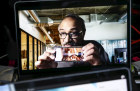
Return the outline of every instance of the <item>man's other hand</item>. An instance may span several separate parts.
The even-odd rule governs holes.
[[[93,44],[91,43],[89,43],[82,48],[83,54],[83,61],[87,61],[93,65],[100,65],[101,64],[100,59],[99,51],[97,47]]]
[[[57,67],[57,63],[55,61],[55,57],[54,53],[55,55],[55,50],[50,48],[46,49],[46,50],[40,57],[39,55],[38,61],[35,62],[35,66],[39,69],[43,69],[52,68],[56,68]]]

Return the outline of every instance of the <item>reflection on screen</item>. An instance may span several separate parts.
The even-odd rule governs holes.
[[[103,82],[91,83],[78,85],[70,86],[63,87],[50,89],[46,90],[38,90],[41,91],[128,91],[126,79],[119,79],[117,80],[105,81]]]
[[[118,63],[122,64],[123,63],[127,63],[127,50],[123,51],[119,51],[115,52],[115,50],[118,50],[127,49],[127,5],[112,5],[108,6],[100,6],[80,7],[62,8],[48,9],[44,9],[38,10],[40,9],[32,10],[20,10],[18,11],[19,21],[19,26],[21,33],[21,60],[22,70],[32,70],[36,69],[35,65],[35,61],[37,61],[39,56],[45,51],[47,45],[53,44],[60,45],[61,45],[59,36],[58,27],[65,15],[72,14],[76,14],[82,18],[85,21],[86,31],[85,35],[84,40],[95,40],[100,43],[108,54],[110,62],[114,63]]]

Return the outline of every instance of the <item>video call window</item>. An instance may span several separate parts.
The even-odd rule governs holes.
[[[85,41],[88,40],[95,40],[101,44],[109,56],[110,62],[114,63],[118,63],[122,64],[123,63],[127,63],[127,58],[124,62],[124,58],[126,58],[127,54],[127,50],[125,51],[121,51],[121,53],[117,53],[120,55],[116,55],[115,52],[115,50],[122,50],[119,48],[123,48],[127,49],[127,5],[110,5],[108,6],[98,6],[82,7],[62,8],[48,9],[44,9],[38,10],[40,9],[34,10],[21,10],[18,12],[19,16],[19,27],[25,31],[28,31],[29,34],[38,38],[38,41],[35,37],[34,40],[34,62],[37,61],[39,55],[40,55],[44,52],[41,50],[45,50],[45,48],[42,48],[43,44],[41,42],[41,46],[39,41],[44,41],[45,45],[56,44],[61,45],[59,36],[58,27],[60,23],[65,16],[69,14],[76,14],[82,18],[85,21],[86,31],[84,39]]]

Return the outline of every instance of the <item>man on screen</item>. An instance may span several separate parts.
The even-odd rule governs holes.
[[[68,15],[63,19],[58,28],[59,34],[61,45],[65,47],[78,46],[82,46],[83,57],[83,61],[87,62],[94,66],[97,65],[103,65],[109,63],[109,59],[107,54],[104,50],[102,46],[97,42],[93,40],[89,41],[85,41],[84,38],[84,37],[86,30],[84,20],[78,16],[74,14],[70,14],[72,15]],[[39,60],[35,63],[36,67],[40,69],[52,68],[63,67],[70,67],[74,65],[73,62],[71,65],[71,63],[64,65],[63,63],[61,66],[61,62],[55,62],[55,55],[54,55],[56,51],[52,49],[46,49],[46,51],[40,57],[39,55]]]

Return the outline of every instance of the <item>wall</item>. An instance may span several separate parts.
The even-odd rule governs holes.
[[[101,24],[100,24],[97,22],[92,22],[90,23],[86,23],[86,30],[87,28],[85,36],[85,38],[83,39],[88,40],[110,40],[123,39],[127,39],[127,23],[122,24],[124,23],[110,22],[108,23],[104,22]]]
[[[115,56],[114,49],[117,48],[127,48],[127,40],[98,40],[98,41],[103,47],[107,53],[111,62],[115,60],[111,58],[114,56]]]

